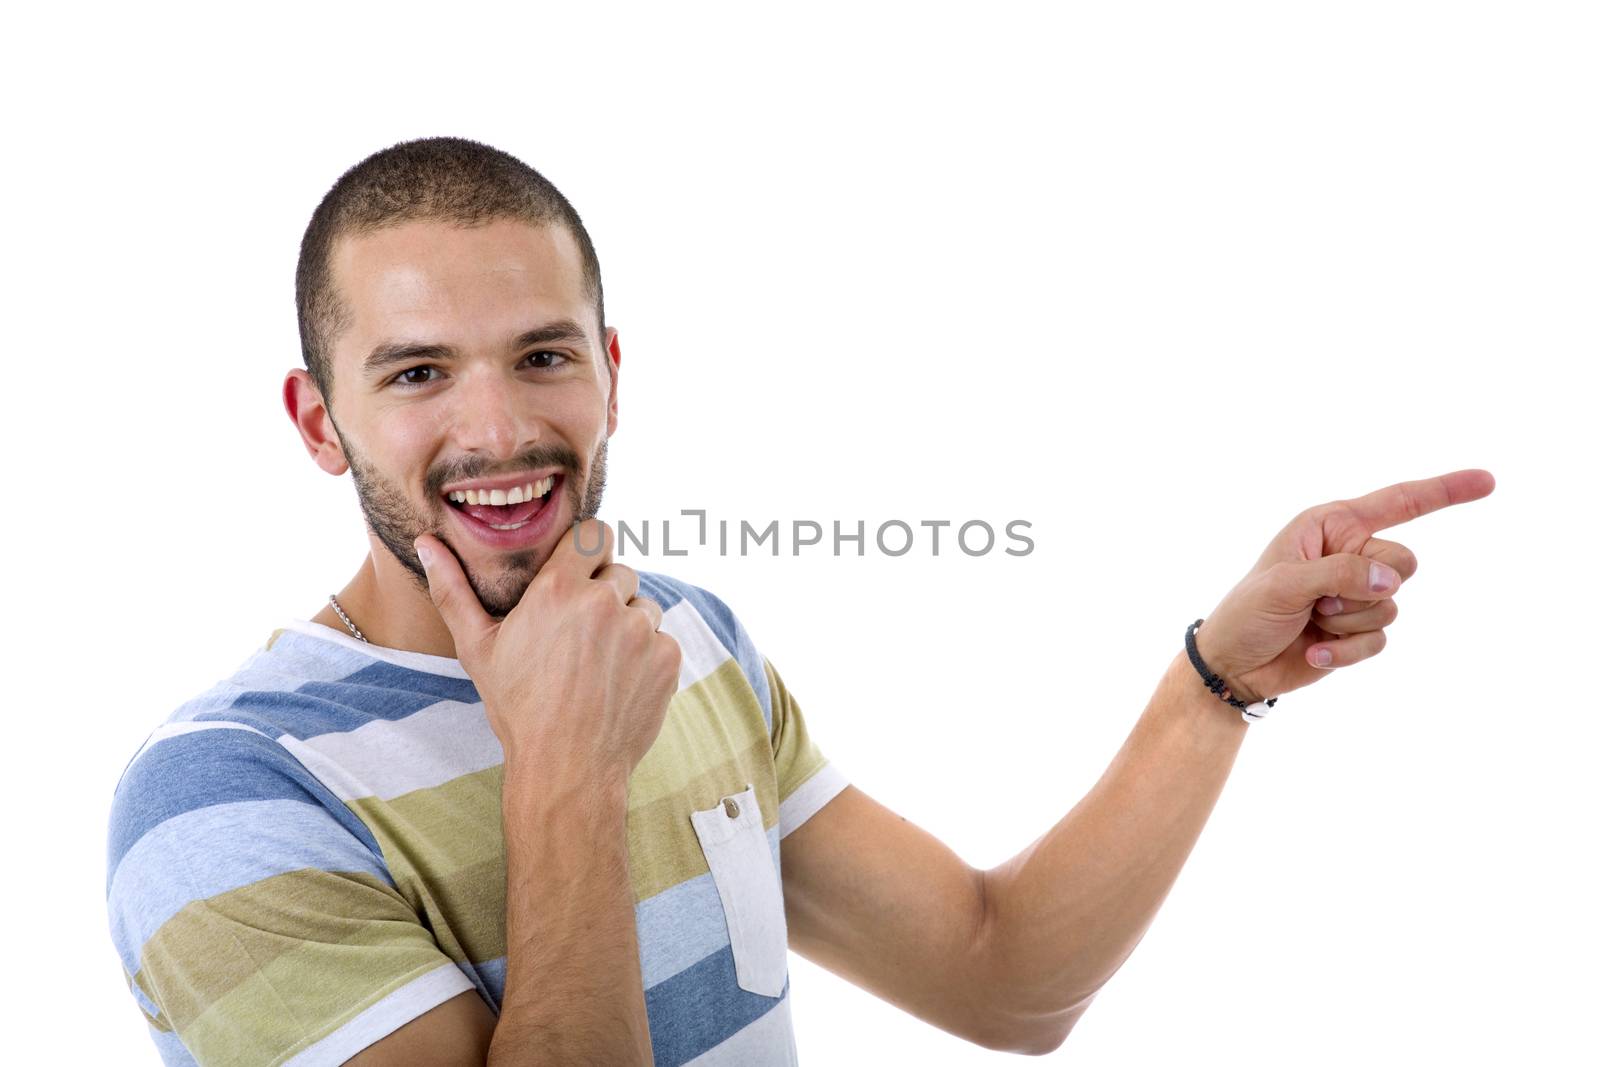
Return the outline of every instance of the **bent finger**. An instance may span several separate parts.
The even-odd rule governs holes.
[[[1316,626],[1329,634],[1338,635],[1362,633],[1383,628],[1392,623],[1398,615],[1398,604],[1393,598],[1376,602],[1362,610],[1345,612],[1329,616],[1318,616],[1315,620]]]
[[[1313,667],[1329,670],[1351,665],[1374,656],[1386,646],[1386,631],[1379,629],[1373,631],[1317,642],[1306,649],[1306,659]],[[1328,663],[1320,662],[1319,655],[1325,651],[1328,655]]]
[[[648,597],[635,596],[627,602],[627,607],[641,611],[651,619],[652,629],[659,631],[663,617],[663,613],[659,603]]]
[[[639,590],[639,576],[634,569],[626,565],[613,563],[605,566],[594,574],[594,580],[605,582],[615,588],[622,603],[627,606]]]

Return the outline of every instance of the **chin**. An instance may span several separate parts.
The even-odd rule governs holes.
[[[468,572],[468,580],[485,611],[497,619],[502,618],[512,610],[521,600],[532,580],[532,575],[525,575],[519,567],[512,573],[503,573],[497,579],[487,583],[480,582],[472,572]]]

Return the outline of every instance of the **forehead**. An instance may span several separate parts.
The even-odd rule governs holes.
[[[331,258],[333,279],[350,319],[335,343],[337,361],[356,358],[377,343],[399,340],[437,342],[470,348],[480,344],[495,344],[535,323],[565,316],[585,324],[590,317],[583,284],[581,255],[571,234],[564,227],[535,225],[518,220],[500,219],[473,228],[440,221],[413,221],[337,240]]]

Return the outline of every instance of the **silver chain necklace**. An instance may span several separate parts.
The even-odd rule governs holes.
[[[364,642],[368,640],[364,636],[356,627],[341,607],[333,594],[329,594],[329,600],[331,605],[339,617],[349,629],[356,638]]]

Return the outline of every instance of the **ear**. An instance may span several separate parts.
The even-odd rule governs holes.
[[[620,364],[620,348],[616,329],[608,326],[605,331],[604,348],[609,364],[609,376],[610,380],[607,413],[607,439],[616,431],[618,413],[617,396],[618,377]]]
[[[332,475],[342,475],[348,468],[328,410],[314,381],[306,370],[296,367],[288,372],[283,385],[283,402],[289,416],[294,423],[309,453],[320,468]]]

